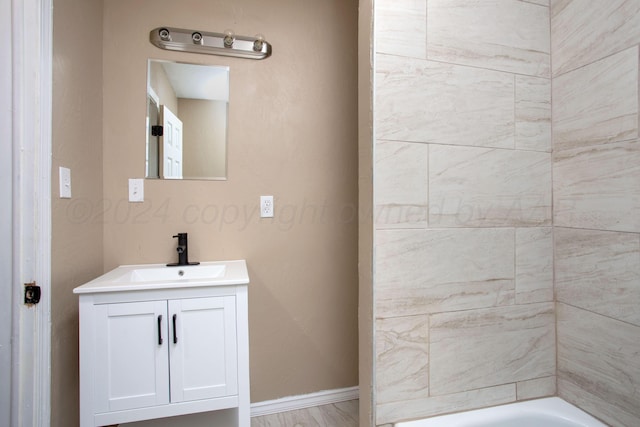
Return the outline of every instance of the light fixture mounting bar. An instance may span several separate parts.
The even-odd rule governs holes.
[[[252,37],[235,35],[229,31],[222,33],[209,32],[168,27],[157,27],[150,32],[150,42],[157,47],[166,50],[227,56],[237,57],[249,59],[264,59],[270,56],[272,52],[272,46],[260,36]]]

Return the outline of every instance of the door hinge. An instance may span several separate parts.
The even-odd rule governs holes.
[[[41,290],[40,286],[36,285],[36,281],[31,283],[25,283],[24,300],[25,305],[34,305],[39,303],[41,296]]]
[[[151,128],[151,135],[154,136],[163,136],[163,126],[161,125],[152,125]]]

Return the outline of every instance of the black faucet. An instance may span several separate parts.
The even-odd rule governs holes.
[[[187,233],[179,233],[172,238],[178,238],[178,245],[176,249],[178,253],[178,257],[179,259],[178,263],[170,263],[166,266],[178,266],[197,265],[201,263],[197,262],[189,262],[188,257],[188,237]]]

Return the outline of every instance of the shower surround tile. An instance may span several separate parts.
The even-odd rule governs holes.
[[[555,375],[555,326],[554,303],[544,303],[435,314],[430,317],[430,359],[429,363],[430,375],[430,395],[441,395]]]
[[[515,384],[507,384],[498,386],[458,393],[421,399],[409,400],[378,405],[376,409],[376,424],[393,423],[400,421],[416,419],[438,415],[475,409],[509,403],[516,400]]]
[[[554,76],[558,75],[588,64],[636,44],[640,43],[640,3],[636,0],[612,0],[602,1],[580,0],[554,0],[551,5],[552,59]]]
[[[380,319],[376,320],[376,399],[378,403],[383,403],[428,397],[429,393],[428,384],[428,315]]]
[[[513,229],[490,229],[409,230],[377,230],[376,235],[375,279],[376,297],[376,315],[380,317],[403,316],[506,305],[514,303],[514,250],[515,238]]]
[[[550,59],[549,8],[516,0],[429,0],[427,12],[427,59],[504,71],[513,73],[544,77],[550,77]]]
[[[515,145],[517,149],[551,152],[551,83],[549,79],[516,75],[515,80]]]
[[[552,376],[522,381],[516,383],[517,397],[518,400],[524,400],[552,396],[556,396],[556,375]]]
[[[528,151],[430,145],[429,152],[429,227],[476,227],[545,226],[551,224],[551,155],[547,153]]]
[[[556,228],[555,241],[556,265],[556,296],[558,302],[562,302],[629,323],[640,326],[640,256],[640,234],[574,229]]]
[[[375,223],[377,228],[411,227],[425,228],[427,224],[428,212],[428,190],[427,186],[428,180],[427,172],[428,164],[428,145],[418,143],[406,143],[394,141],[377,141],[375,149],[376,155],[374,176],[375,206]]]
[[[557,382],[558,384],[558,396],[570,403],[597,417],[611,427],[619,427],[640,426],[640,416],[634,415],[620,408],[615,402],[592,393],[571,382],[570,380],[560,377]]]
[[[554,226],[620,231],[640,232],[640,140],[590,146],[554,153]]]
[[[517,228],[516,233],[516,304],[522,304],[540,302],[549,302],[554,301],[553,264],[553,228]]]
[[[554,107],[553,112],[554,151],[627,140],[638,138],[638,102],[639,52],[636,46],[558,77],[554,79],[553,92]]]
[[[559,392],[561,396],[565,394],[565,384],[570,383],[580,388],[579,397],[589,394],[601,401],[617,406],[622,412],[634,417],[636,422],[624,424],[619,417],[612,425],[637,425],[640,418],[640,347],[640,327],[636,326],[564,304],[559,303],[557,308],[558,328],[558,370]],[[593,413],[600,415],[602,405],[595,404]]]
[[[375,4],[376,40],[376,52],[426,59],[426,38],[427,0],[377,0]]]
[[[437,62],[378,54],[376,66],[376,134],[378,139],[445,144],[491,147],[514,148],[515,129],[515,87],[514,76],[510,74]]]

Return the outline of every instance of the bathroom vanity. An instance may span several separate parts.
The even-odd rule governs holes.
[[[248,324],[248,289],[249,279],[245,260],[203,263],[196,266],[133,265],[119,267],[92,281],[73,290],[79,297],[80,338],[80,427],[101,426],[208,411],[232,410],[238,427],[250,427]]]

